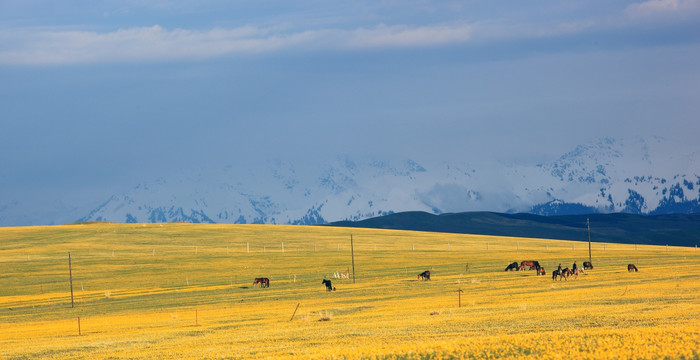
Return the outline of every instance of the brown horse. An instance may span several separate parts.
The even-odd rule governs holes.
[[[637,267],[633,264],[628,264],[627,268],[628,270],[628,272],[634,271],[636,272],[638,271]]]
[[[524,270],[525,266],[529,266],[529,270],[536,270],[540,268],[540,265],[538,261],[522,261],[520,265],[520,269]]]
[[[542,267],[541,267],[537,269],[537,273],[538,277],[540,275],[546,275],[545,269]]]
[[[564,268],[566,269],[562,269],[561,272],[558,270],[554,270],[552,273],[552,279],[555,280],[559,277],[559,281],[563,278],[565,279],[563,280],[568,280],[568,277],[571,276],[571,270],[568,268]]]
[[[584,262],[583,263],[583,267],[585,270],[592,269],[593,269],[593,266],[591,262],[590,261],[586,261]]]
[[[253,286],[254,288],[257,284],[258,285],[262,288],[268,288],[270,284],[270,282],[268,278],[255,278],[254,281]]]
[[[430,280],[430,271],[426,270],[418,275],[418,279],[426,280]]]

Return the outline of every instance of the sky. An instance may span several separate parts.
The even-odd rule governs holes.
[[[50,197],[102,202],[107,196],[145,180],[195,165],[216,166],[279,157],[296,162],[336,154],[358,154],[392,158],[417,158],[425,161],[467,159],[521,162],[552,161],[579,144],[603,137],[662,136],[693,144],[700,132],[700,0],[580,1],[427,1],[421,0],[327,1],[107,0],[83,1],[0,0],[0,203],[33,201],[39,206]]]

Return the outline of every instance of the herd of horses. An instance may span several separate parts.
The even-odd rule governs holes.
[[[569,276],[574,276],[577,278],[579,274],[585,274],[585,270],[593,269],[593,264],[589,261],[585,261],[583,264],[583,269],[576,267],[576,261],[571,269],[567,268],[554,270],[552,273],[552,280],[568,280]],[[538,261],[526,260],[518,264],[518,262],[514,262],[508,265],[505,269],[505,271],[517,271],[532,270],[536,270],[538,276],[541,275],[546,275],[545,269],[541,266]],[[628,264],[627,268],[629,272],[633,271],[637,272],[638,270],[634,264]]]
[[[577,268],[575,261],[572,269],[566,268],[559,270],[559,269],[552,271],[552,280],[568,280],[569,277],[574,276],[577,278],[579,274],[586,274],[585,270],[593,269],[593,264],[589,261],[583,261],[583,268]],[[538,261],[532,260],[526,260],[519,263],[514,261],[505,268],[505,271],[515,271],[536,270],[536,275],[546,275],[545,269],[540,265]],[[261,288],[269,288],[270,284],[269,278],[254,278],[253,287],[258,286]],[[418,280],[431,280],[431,274],[429,270],[421,272],[418,276]],[[322,284],[326,286],[326,291],[334,291],[337,289],[332,286],[331,280],[323,279]],[[635,271],[639,271],[635,265],[630,263],[627,267],[628,272]]]

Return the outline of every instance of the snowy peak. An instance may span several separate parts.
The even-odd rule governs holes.
[[[551,162],[536,164],[504,164],[496,162],[486,162],[476,166],[466,161],[419,162],[413,159],[391,159],[366,157],[340,156],[321,161],[296,161],[276,159],[265,161],[224,165],[214,168],[187,169],[175,176],[157,178],[137,185],[124,193],[109,195],[103,203],[77,217],[79,221],[250,223],[311,224],[343,220],[357,220],[404,211],[423,211],[437,214],[470,211],[527,212],[544,215],[557,215],[599,212],[626,212],[638,214],[648,214],[700,212],[700,166],[697,149],[658,137],[621,139],[605,138],[577,146]],[[0,221],[8,217],[2,215],[21,207],[16,203],[0,204]],[[37,223],[52,223],[44,219]]]

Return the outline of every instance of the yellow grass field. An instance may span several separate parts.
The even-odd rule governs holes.
[[[560,262],[565,268],[588,259],[588,244],[580,242],[435,233],[302,226],[96,223],[45,227],[0,228],[0,359],[541,359],[700,359],[700,254],[696,248],[592,243],[594,270],[569,281],[552,281],[551,272]],[[509,262],[536,259],[546,268],[547,276],[536,276],[535,271],[503,272]],[[356,279],[335,279],[334,272],[352,271],[351,235],[353,240]],[[252,287],[254,277],[269,277],[271,288]],[[71,305],[68,256],[70,251],[75,307]],[[419,281],[416,276],[424,270],[431,270],[432,281]],[[326,292],[322,279],[331,279],[338,291]],[[640,272],[627,272],[627,263],[635,263]]]

